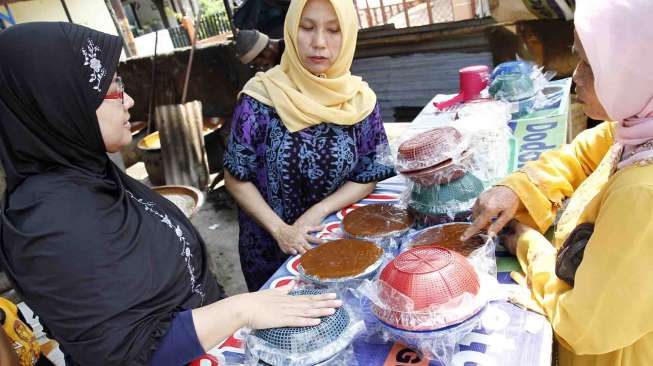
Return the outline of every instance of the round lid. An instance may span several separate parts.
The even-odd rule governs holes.
[[[403,142],[399,147],[397,170],[403,173],[410,172],[430,167],[441,163],[460,155],[466,148],[462,134],[453,127],[440,127],[419,134]]]

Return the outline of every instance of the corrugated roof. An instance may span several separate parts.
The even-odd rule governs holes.
[[[492,66],[492,54],[488,52],[473,53],[451,52],[440,52],[438,53],[425,53],[395,56],[386,56],[358,59],[354,60],[352,67],[353,74],[362,76],[376,93],[380,104],[384,121],[394,121],[395,107],[410,107],[421,108],[437,94],[453,94],[458,92],[458,70],[466,66],[482,64]]]

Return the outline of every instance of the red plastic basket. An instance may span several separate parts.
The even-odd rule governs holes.
[[[479,278],[474,269],[466,258],[455,252],[444,248],[433,246],[425,246],[412,248],[397,257],[384,268],[379,279],[392,288],[409,298],[413,301],[415,319],[419,319],[421,314],[428,309],[440,305],[446,304],[468,293],[474,297],[478,295],[480,288]],[[408,330],[433,330],[456,324],[474,315],[480,309],[474,306],[469,314],[458,314],[437,325],[424,325],[419,321],[415,321],[406,309],[401,309],[402,305],[394,303],[397,299],[391,298],[381,299],[386,306],[385,310],[374,305],[373,311],[382,321],[396,328]],[[381,297],[387,293],[382,291]]]
[[[459,145],[464,142],[463,137],[459,131],[452,127],[440,127],[419,134],[402,143],[399,147],[398,155],[397,170],[402,173],[413,172],[434,166],[453,158],[454,153],[466,150]]]

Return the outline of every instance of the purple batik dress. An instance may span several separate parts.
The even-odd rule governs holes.
[[[232,128],[224,163],[225,168],[237,179],[253,183],[272,210],[287,224],[292,224],[308,209],[334,192],[348,181],[360,183],[376,182],[395,175],[393,166],[383,164],[383,155],[389,152],[387,137],[384,130],[378,104],[367,118],[353,126],[343,126],[330,123],[323,123],[292,133],[288,131],[274,108],[262,103],[245,94],[240,100],[234,112]],[[288,257],[280,249],[273,237],[241,209],[239,215],[239,250],[242,269],[250,291],[257,291]]]

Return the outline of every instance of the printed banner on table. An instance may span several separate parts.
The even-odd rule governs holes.
[[[514,138],[511,148],[512,161],[510,172],[522,167],[526,162],[538,159],[543,152],[556,149],[565,143],[567,138],[569,102],[569,95],[571,84],[571,78],[551,82],[544,90],[550,89],[549,96],[551,103],[544,108],[515,120],[510,121],[509,125],[513,132]]]

